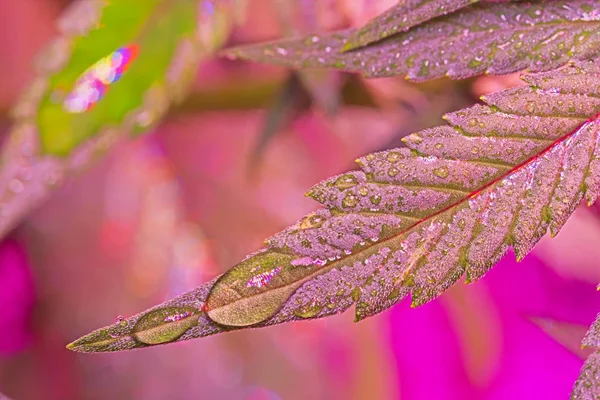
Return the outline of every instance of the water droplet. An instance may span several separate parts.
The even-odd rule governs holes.
[[[441,143],[436,143],[434,146],[434,148],[439,150],[443,149],[444,145]]]
[[[378,194],[374,195],[373,194],[370,198],[371,203],[375,205],[379,205],[381,201],[382,197]]]
[[[403,138],[403,141],[409,143],[416,144],[420,144],[423,140],[422,136],[421,136],[417,133],[413,133]]]
[[[114,323],[119,324],[124,321],[125,321],[125,320],[124,316],[120,315],[118,315],[115,319]]]
[[[346,208],[355,208],[358,203],[358,199],[355,195],[351,194],[349,194],[345,196],[342,202],[342,206]]]
[[[388,171],[388,175],[393,178],[394,177],[398,175],[400,171],[399,170],[399,169],[395,167],[391,167]]]
[[[368,189],[364,186],[362,186],[358,191],[359,194],[363,196],[369,195],[368,194]]]
[[[137,46],[132,45],[119,49],[103,58],[86,70],[77,80],[72,91],[67,96],[63,104],[64,110],[71,113],[81,113],[90,110],[104,95],[110,85],[119,80],[130,64],[136,58],[138,51]]]
[[[325,221],[325,218],[322,216],[314,213],[306,216],[300,221],[300,229],[309,229],[321,227]]]
[[[277,267],[265,272],[263,272],[252,277],[246,282],[246,287],[253,287],[260,288],[266,286],[282,269],[282,267],[278,266]]]
[[[526,110],[531,114],[533,114],[535,110],[536,105],[535,102],[531,101],[528,101],[526,105]]]
[[[327,260],[323,259],[316,258],[313,262],[314,265],[321,267],[326,265],[327,264]]]
[[[472,146],[471,152],[476,155],[477,154],[481,151],[480,150],[478,147],[474,146],[473,148]]]
[[[399,161],[402,158],[400,153],[395,151],[391,151],[387,154],[386,159],[391,163],[395,163]]]
[[[193,326],[197,325],[199,316],[197,310],[187,307],[167,307],[148,312],[138,320],[133,329],[132,337],[140,342],[151,345],[172,342],[180,337]]]
[[[446,166],[442,166],[434,169],[433,172],[436,176],[443,179],[447,177],[448,177],[449,173],[448,169]]]
[[[337,178],[333,185],[338,188],[340,189],[344,189],[351,188],[359,184],[358,180],[354,175],[350,174],[340,176],[338,179]]]
[[[304,319],[311,318],[315,317],[322,311],[323,307],[319,305],[315,302],[312,302],[312,303],[294,311],[294,314],[299,317]]]

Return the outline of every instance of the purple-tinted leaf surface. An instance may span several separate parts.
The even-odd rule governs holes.
[[[413,306],[421,305],[435,298],[465,275],[471,283],[483,276],[512,246],[519,260],[524,257],[549,228],[553,235],[557,233],[583,197],[590,203],[596,201],[600,188],[600,63],[586,62],[555,71],[524,76],[530,85],[493,94],[482,99],[487,103],[446,115],[449,124],[415,133],[404,139],[408,147],[370,154],[357,160],[362,169],[333,177],[314,186],[307,194],[327,207],[306,216],[290,227],[267,240],[265,248],[251,255],[223,275],[197,289],[115,325],[94,332],[71,344],[70,348],[81,351],[114,351],[189,339],[243,327],[258,327],[298,320],[324,317],[342,312],[355,303],[357,320],[379,313],[411,294]]]
[[[350,35],[343,49],[345,51],[352,50],[369,44],[393,35],[397,33],[406,31],[413,27],[429,20],[455,11],[480,1],[481,0],[400,0],[396,6],[392,7]]]
[[[600,398],[600,316],[599,314],[586,335],[582,343],[583,347],[597,350],[589,356],[581,369],[579,377],[574,386],[571,398],[574,400],[595,400]]]
[[[478,4],[422,24],[411,29],[354,51],[344,52],[344,47],[357,32],[351,29],[335,33],[283,40],[229,49],[225,52],[229,57],[246,59],[281,65],[293,68],[334,68],[361,73],[367,77],[378,77],[404,75],[410,80],[423,81],[447,76],[456,79],[471,77],[482,73],[503,74],[528,69],[535,72],[554,69],[571,60],[579,60],[591,58],[600,52],[600,13],[597,2],[592,0],[575,0],[571,1],[542,1],[531,4],[527,2]]]

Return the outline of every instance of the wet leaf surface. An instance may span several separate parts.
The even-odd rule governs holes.
[[[149,345],[135,339],[134,327],[147,315],[175,307],[190,307],[199,313],[198,323],[173,341],[181,341],[243,327],[259,327],[297,320],[317,318],[340,313],[355,303],[357,321],[378,313],[411,294],[413,307],[434,299],[465,275],[469,283],[480,278],[512,247],[520,260],[549,229],[555,235],[584,196],[592,204],[600,192],[599,99],[600,68],[597,63],[588,62],[545,73],[526,75],[523,79],[531,85],[484,96],[485,106],[479,105],[446,115],[449,126],[441,126],[409,135],[404,140],[408,147],[370,154],[357,160],[362,169],[333,177],[314,186],[307,194],[327,207],[309,214],[287,229],[268,239],[264,249],[250,256],[214,281],[129,319],[122,325],[114,325],[89,334],[70,345],[73,350],[88,352],[125,350]]]

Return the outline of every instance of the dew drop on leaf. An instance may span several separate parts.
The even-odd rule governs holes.
[[[351,188],[359,184],[358,180],[354,175],[350,174],[340,176],[334,183],[334,186],[340,189],[344,189]]]
[[[381,195],[377,194],[376,195],[372,195],[370,198],[371,203],[375,205],[379,205],[381,202]]]
[[[176,340],[192,327],[198,323],[199,316],[198,311],[190,307],[168,307],[151,311],[139,319],[133,329],[132,337],[140,342],[151,345],[166,343]]]
[[[441,167],[437,168],[436,167],[433,171],[434,174],[438,177],[443,179],[447,177],[448,177],[449,173],[448,168],[444,166]]]
[[[262,287],[267,285],[275,275],[276,275],[283,269],[279,266],[268,271],[260,273],[250,278],[247,282],[246,287]]]
[[[294,315],[298,316],[298,317],[306,319],[315,317],[322,311],[323,307],[314,302],[311,303],[294,311]]]
[[[351,194],[347,194],[342,201],[342,206],[346,208],[351,208],[356,207],[356,206],[358,203],[358,199],[355,195]]]
[[[526,108],[527,112],[530,112],[528,113],[533,114],[535,110],[535,102],[529,101],[528,103],[527,101]]]
[[[319,215],[313,213],[304,217],[300,222],[300,229],[308,229],[321,227],[325,221],[325,219],[323,216]]]
[[[71,113],[82,113],[89,110],[104,96],[110,85],[118,81],[122,75],[137,56],[138,50],[136,45],[130,45],[119,49],[108,56],[101,59],[85,71],[77,80],[72,90],[67,96],[63,105],[64,110]]]
[[[391,163],[395,163],[399,161],[402,158],[399,152],[392,151],[387,154],[387,155],[386,159]],[[415,134],[413,134],[412,136],[411,134],[413,141],[418,140],[423,141],[422,137],[419,136]]]

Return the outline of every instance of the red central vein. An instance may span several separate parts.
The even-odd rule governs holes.
[[[545,149],[538,153],[489,182],[474,192],[462,199],[430,215],[415,223],[406,229],[393,236],[364,248],[360,251],[365,251],[375,247],[380,247],[384,244],[397,239],[400,236],[405,234],[419,225],[424,223],[468,200],[476,197],[484,191],[524,167],[538,159],[550,151],[559,144],[570,138],[582,129],[585,125],[597,122],[600,118],[600,112],[585,121],[579,126],[570,132],[554,142]],[[357,254],[354,254],[332,262],[325,267],[317,270],[296,281],[289,284],[290,285],[298,285],[298,289],[303,284],[315,276],[323,274],[331,270],[334,266]],[[265,291],[249,296],[240,296],[240,298],[225,305],[230,305],[246,299],[262,295]],[[284,285],[272,289],[279,289],[288,285]],[[270,317],[261,322],[269,321]],[[210,297],[211,289],[207,297]],[[465,160],[456,160],[466,162]],[[274,247],[270,249],[276,250]]]
[[[468,199],[473,199],[489,188],[540,158],[550,151],[558,145],[572,137],[586,125],[597,122],[600,118],[600,112],[588,119],[579,126],[567,134],[553,142],[550,146],[509,170],[503,174],[492,180],[468,196],[426,217],[410,226],[406,229],[387,239],[382,240],[378,245],[388,242],[395,239],[411,230],[417,226],[455,207]]]

